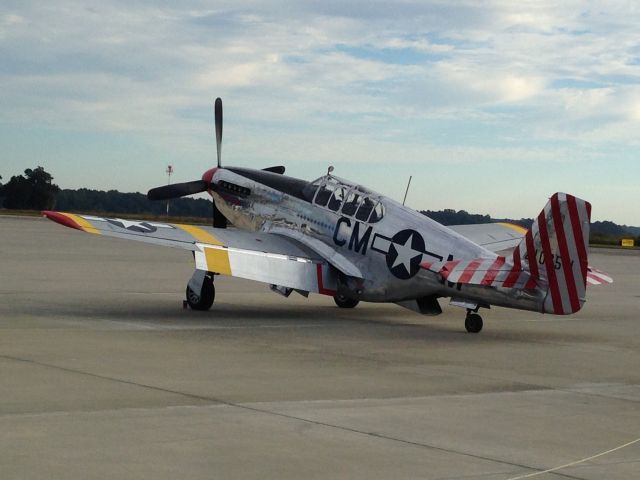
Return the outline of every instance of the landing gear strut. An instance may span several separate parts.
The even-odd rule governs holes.
[[[468,333],[478,333],[482,330],[483,326],[483,320],[481,316],[472,310],[468,310],[467,315],[465,321],[465,327]]]
[[[201,292],[196,292],[189,286],[186,287],[186,301],[190,307],[194,310],[207,311],[212,305],[215,298],[215,288],[213,282],[213,275],[209,274],[204,276]]]
[[[358,305],[359,301],[360,300],[351,299],[344,296],[344,295],[337,294],[334,296],[334,300],[337,306],[341,308],[353,308]]]

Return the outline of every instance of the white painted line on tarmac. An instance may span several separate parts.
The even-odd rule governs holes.
[[[527,478],[530,478],[544,474],[555,472],[563,469],[581,464],[586,462],[609,454],[628,447],[632,445],[640,442],[640,437],[632,441],[603,452],[569,463],[559,466],[545,470],[531,473],[510,478],[506,480],[519,480]]]

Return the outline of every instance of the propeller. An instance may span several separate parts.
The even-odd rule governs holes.
[[[214,228],[227,228],[227,219],[217,207],[214,200],[212,203],[212,212],[213,220],[212,224]]]
[[[223,126],[223,114],[222,101],[219,96],[215,101],[214,108],[216,140],[217,154],[217,167],[221,169],[221,149]],[[212,208],[213,228],[227,228],[227,219],[217,207],[214,200],[212,203]]]
[[[208,187],[208,183],[203,180],[197,180],[195,181],[172,184],[154,188],[148,191],[147,196],[149,200],[167,200],[203,192],[207,191]]]
[[[206,180],[196,180],[188,182],[172,184],[154,188],[148,191],[147,196],[149,200],[168,200],[203,192],[215,187]],[[223,117],[222,100],[218,97],[215,101],[214,107],[217,156],[217,167],[221,168],[221,149],[223,125]],[[227,228],[227,220],[213,201],[212,206],[213,226],[217,228]]]
[[[216,142],[217,152],[217,167],[220,168],[221,166],[221,149],[223,125],[223,116],[222,101],[219,96],[215,101],[214,107],[215,119]]]
[[[187,182],[167,185],[148,190],[147,198],[151,200],[167,200],[181,197],[216,189],[216,185],[204,179]],[[217,168],[222,168],[221,154],[221,150],[223,127],[223,114],[222,99],[217,97],[214,104],[215,126],[217,158]],[[217,228],[227,228],[227,219],[217,207],[214,200],[212,206],[213,226]],[[272,166],[262,170],[278,174],[284,174],[285,170],[285,166]],[[207,177],[210,181],[212,177]]]

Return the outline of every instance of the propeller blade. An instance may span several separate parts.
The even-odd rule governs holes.
[[[214,105],[215,115],[216,144],[217,148],[217,166],[221,168],[221,148],[223,125],[223,116],[222,101],[219,96],[215,101],[215,107]]]
[[[149,190],[147,196],[149,200],[166,200],[185,196],[207,191],[208,187],[208,183],[203,180],[198,180],[189,182],[172,184],[159,187]]]
[[[271,167],[264,168],[261,170],[274,173],[281,174],[281,175],[285,173],[285,167],[283,166],[273,166]]]
[[[215,201],[213,201],[213,227],[216,228],[227,228],[227,219],[217,207],[215,203]]]

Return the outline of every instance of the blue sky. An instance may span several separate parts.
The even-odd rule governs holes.
[[[166,182],[165,165],[174,165],[174,182],[196,179],[215,162],[213,99],[221,95],[225,108],[223,163],[256,168],[284,164],[291,175],[314,180],[334,164],[336,173],[400,200],[409,175],[414,176],[407,203],[417,209],[453,208],[514,218],[535,216],[555,190],[572,193],[593,202],[595,219],[640,226],[640,35],[640,8],[629,2],[489,2],[407,1],[237,2],[167,1],[34,2],[5,0],[0,8],[0,143],[0,173],[5,179],[37,164],[47,168],[60,186],[143,191]]]

